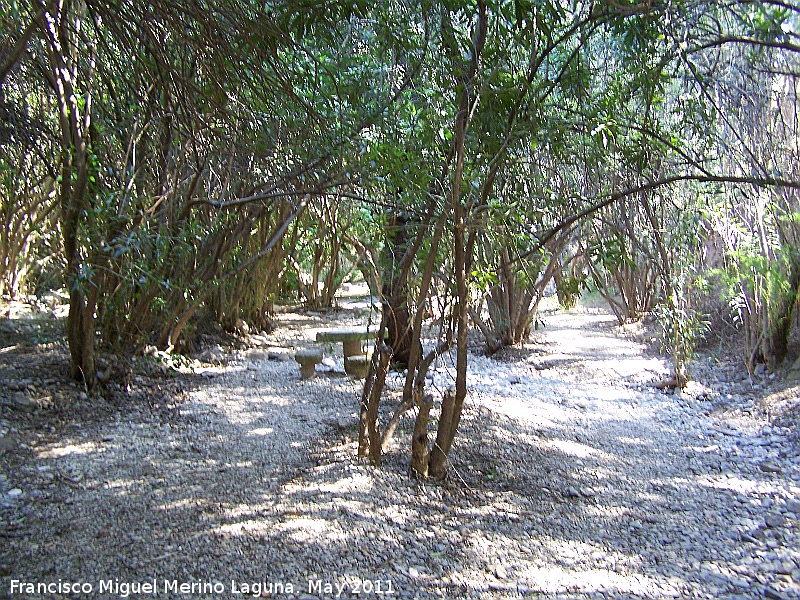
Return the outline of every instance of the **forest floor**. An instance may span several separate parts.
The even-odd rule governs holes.
[[[0,598],[241,598],[245,597],[306,598],[800,598],[800,443],[798,387],[780,377],[749,377],[736,363],[710,352],[693,366],[697,381],[677,395],[653,388],[670,370],[639,327],[620,328],[605,311],[586,308],[546,314],[530,342],[490,358],[481,355],[477,340],[470,359],[469,396],[451,459],[450,477],[442,484],[416,482],[407,473],[413,412],[403,420],[380,469],[356,460],[357,413],[361,383],[344,375],[340,345],[318,369],[318,378],[301,381],[292,357],[297,348],[315,346],[314,333],[325,327],[377,323],[377,313],[365,301],[351,300],[332,313],[283,312],[272,335],[251,335],[236,349],[211,348],[201,356],[210,362],[175,360],[155,352],[135,360],[131,376],[118,378],[110,361],[108,381],[98,397],[66,382],[67,356],[55,320],[26,305],[0,305],[0,416]],[[401,376],[390,373],[382,417],[385,423],[400,398]],[[452,360],[437,364],[430,388],[439,395],[453,380]],[[74,582],[82,585],[85,593],[67,593]]]

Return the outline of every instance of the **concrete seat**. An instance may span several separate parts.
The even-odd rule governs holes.
[[[309,379],[315,377],[316,373],[315,366],[321,362],[323,358],[323,351],[320,349],[314,348],[298,350],[295,354],[295,359],[300,365],[300,371],[301,379]]]
[[[360,354],[346,357],[344,361],[345,372],[350,375],[359,379],[365,379],[368,373],[371,356],[367,354]]]

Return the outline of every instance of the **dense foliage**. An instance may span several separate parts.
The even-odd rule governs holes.
[[[270,2],[161,0],[149,3],[85,0],[22,3],[0,0],[0,114],[0,288],[8,296],[64,285],[71,295],[67,331],[73,376],[93,386],[95,343],[119,353],[151,344],[173,351],[191,348],[196,330],[204,321],[267,328],[274,300],[291,295],[317,309],[333,305],[336,291],[347,278],[363,277],[382,298],[387,346],[378,348],[364,389],[360,452],[377,462],[382,451],[376,412],[388,364],[400,361],[408,370],[402,411],[417,407],[412,466],[420,476],[442,477],[466,397],[467,331],[472,322],[483,332],[489,352],[525,339],[535,322],[536,308],[551,281],[565,307],[589,287],[602,294],[621,323],[656,311],[681,385],[695,344],[704,331],[708,306],[724,304],[726,318],[743,333],[743,361],[751,372],[761,362],[774,371],[786,358],[800,287],[800,224],[797,101],[799,3],[777,2],[515,0],[511,1]],[[429,413],[435,402],[425,391],[425,374],[433,359],[456,346],[456,384],[441,400],[436,442],[428,442]],[[442,326],[437,347],[422,347],[422,322],[434,306]]]

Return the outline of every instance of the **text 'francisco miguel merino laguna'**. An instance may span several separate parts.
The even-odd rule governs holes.
[[[168,595],[224,594],[260,597],[264,594],[274,595],[293,594],[301,592],[301,586],[288,582],[241,582],[231,581],[229,588],[220,582],[195,581],[191,582],[182,582],[164,579],[159,587],[157,579],[140,582],[122,582],[116,579],[101,580],[96,583],[84,582],[71,582],[60,579],[54,582],[29,582],[17,579],[10,579],[10,595],[51,594],[109,594],[122,598],[134,596],[147,596],[156,597],[161,593]],[[335,582],[328,582],[321,579],[308,579],[307,584],[307,592],[339,597],[345,591],[357,595],[391,595],[395,593],[391,580],[355,581],[351,583]]]

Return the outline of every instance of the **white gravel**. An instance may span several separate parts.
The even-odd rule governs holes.
[[[790,432],[747,414],[746,402],[697,384],[685,395],[665,394],[646,385],[669,372],[665,362],[647,355],[643,347],[617,334],[610,316],[578,311],[545,318],[547,326],[534,343],[501,359],[471,356],[468,402],[452,457],[452,474],[444,484],[419,483],[407,477],[408,449],[413,413],[404,419],[380,470],[359,463],[355,457],[360,384],[341,374],[341,350],[315,379],[300,382],[295,362],[275,359],[309,343],[321,320],[294,317],[294,329],[281,329],[265,342],[277,347],[271,352],[240,352],[225,365],[185,375],[189,392],[170,412],[118,411],[108,421],[65,428],[63,435],[41,441],[10,413],[4,413],[0,434],[17,437],[28,451],[24,460],[6,461],[0,480],[1,597],[121,597],[120,593],[99,593],[101,582],[155,582],[159,597],[194,598],[297,597],[496,598],[800,598],[800,467]],[[89,582],[92,594],[10,594],[12,579],[28,582]],[[444,359],[436,369],[432,389],[443,391],[452,381],[452,363]],[[386,418],[397,401],[401,379],[390,375],[383,411]],[[183,595],[171,582],[196,586]],[[714,410],[722,398],[729,409]]]

